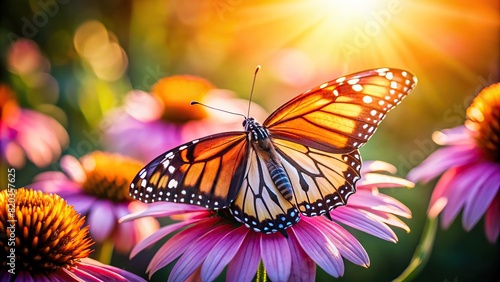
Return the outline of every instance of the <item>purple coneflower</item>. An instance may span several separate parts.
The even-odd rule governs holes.
[[[213,281],[227,265],[227,281],[250,281],[255,275],[261,260],[271,281],[313,281],[316,273],[316,264],[334,277],[342,276],[344,272],[343,258],[363,267],[368,267],[370,262],[367,253],[357,239],[339,224],[346,225],[391,242],[397,242],[397,237],[389,226],[394,226],[409,231],[409,227],[396,216],[411,218],[411,212],[407,207],[395,199],[380,193],[378,188],[393,187],[413,187],[412,183],[406,180],[373,172],[378,171],[394,172],[395,168],[387,163],[379,162],[366,163],[362,173],[362,177],[357,186],[357,192],[349,198],[349,204],[331,211],[332,222],[323,217],[302,217],[298,223],[287,229],[288,238],[278,233],[264,234],[252,230],[239,223],[226,210],[211,211],[198,206],[166,202],[150,204],[146,211],[128,216],[121,220],[127,221],[148,216],[162,217],[170,216],[179,222],[162,228],[154,234],[137,245],[131,252],[132,257],[142,250],[175,231],[179,231],[163,245],[152,259],[147,270],[150,275],[179,258],[169,275],[169,281],[183,281],[192,275],[199,275],[202,281]]]
[[[7,189],[0,192],[0,234],[5,235],[0,241],[0,254],[4,263],[0,263],[0,281],[145,281],[132,273],[111,266],[105,265],[87,257],[93,252],[89,248],[94,244],[88,234],[88,227],[81,228],[84,223],[84,218],[79,214],[59,196],[54,194],[47,194],[29,189],[20,188],[20,189]]]
[[[64,128],[54,119],[41,113],[31,110],[20,108],[11,90],[5,85],[0,84],[0,158],[5,161],[10,165],[17,168],[24,166],[26,157],[37,166],[42,167],[46,166],[54,161],[60,156],[62,148],[67,145],[69,138]]]
[[[128,253],[136,243],[151,234],[159,228],[158,222],[152,218],[142,218],[141,221],[118,224],[118,219],[128,214],[145,208],[146,204],[132,200],[129,196],[129,184],[137,171],[141,169],[143,164],[136,160],[116,154],[97,151],[83,157],[79,160],[71,156],[64,156],[61,161],[61,166],[66,174],[54,171],[42,173],[35,178],[35,182],[31,186],[35,189],[39,189],[47,192],[56,193],[62,197],[80,213],[87,216],[87,222],[90,227],[90,234],[96,242],[101,243],[111,239],[116,250],[123,253]]]
[[[201,106],[190,106],[190,101],[198,101],[214,107],[246,115],[248,107],[248,101],[234,98],[233,93],[227,90],[217,89],[208,81],[199,77],[187,75],[178,75],[160,79],[153,87],[150,94],[139,90],[132,91],[126,96],[124,108],[113,112],[102,122],[105,133],[105,142],[110,150],[139,159],[147,162],[163,152],[164,148],[172,148],[187,141],[218,132],[233,130],[241,130],[241,117],[217,111],[211,110]],[[258,117],[264,117],[262,108],[257,105],[252,104],[252,115]]]
[[[500,230],[500,95],[500,83],[486,88],[480,92],[467,110],[467,120],[463,126],[434,133],[433,139],[437,144],[447,146],[436,151],[417,167],[410,171],[408,178],[414,181],[428,181],[443,173],[433,192],[428,211],[428,216],[433,218],[442,212],[441,226],[447,229],[463,207],[462,225],[467,231],[471,230],[485,213],[485,230],[487,238],[492,244],[497,241]]]

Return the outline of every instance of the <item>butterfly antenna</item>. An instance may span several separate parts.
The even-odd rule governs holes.
[[[255,70],[252,84],[250,96],[249,101],[248,107],[248,111],[247,116],[250,116],[250,108],[252,100],[253,93],[256,79],[256,76],[258,72],[261,68],[261,67],[262,66],[258,65]]]
[[[199,105],[215,110],[223,112],[230,114],[241,116],[245,118],[246,120],[246,116],[243,115],[243,114],[232,112],[225,110],[217,108],[210,106],[207,105],[196,101],[193,101],[189,104],[192,105]]]

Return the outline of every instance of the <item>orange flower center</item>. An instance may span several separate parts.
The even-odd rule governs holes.
[[[119,155],[97,151],[81,158],[81,163],[86,174],[86,179],[83,185],[83,190],[88,194],[101,198],[111,200],[115,202],[123,202],[133,200],[129,195],[129,186],[134,177],[144,165],[137,160]]]
[[[201,101],[208,91],[214,88],[212,84],[204,79],[195,76],[183,75],[177,75],[175,76],[167,77],[160,80],[154,85],[151,92],[155,96],[163,103],[164,109],[162,118],[168,121],[178,123],[184,123],[191,120],[197,120],[205,118],[207,114],[204,107],[190,107],[190,101]]]
[[[15,272],[26,271],[33,275],[38,273],[47,274],[59,268],[69,268],[77,265],[80,259],[88,257],[91,252],[90,247],[94,244],[88,234],[88,227],[81,228],[84,223],[84,218],[77,213],[72,206],[67,205],[65,200],[54,194],[47,194],[29,189],[20,188],[0,191],[0,234],[6,234],[6,239],[0,239],[0,255],[2,259],[1,268],[6,270],[15,268]]]
[[[467,128],[473,131],[477,144],[482,150],[485,157],[491,161],[500,162],[500,83],[497,83],[486,88],[479,93],[467,110],[467,117],[468,119],[465,124]]]

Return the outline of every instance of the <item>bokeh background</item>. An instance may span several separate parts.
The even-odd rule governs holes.
[[[218,87],[234,91],[237,97],[248,99],[253,72],[256,65],[263,65],[257,80],[253,101],[269,112],[303,91],[339,76],[364,69],[389,66],[407,69],[417,75],[419,83],[416,89],[400,106],[390,113],[371,140],[361,151],[364,160],[377,159],[393,163],[398,169],[398,175],[403,176],[438,147],[431,140],[432,131],[456,126],[462,123],[469,103],[482,88],[500,80],[500,5],[498,1],[432,0],[336,0],[288,1],[210,0],[148,1],[46,0],[10,1],[1,2],[0,38],[1,70],[0,83],[10,87],[21,107],[35,110],[53,117],[65,127],[71,141],[62,153],[79,157],[103,147],[97,140],[102,139],[99,123],[108,112],[123,105],[126,93],[134,88],[147,91],[162,77],[178,74],[189,74],[204,77]],[[499,262],[498,244],[492,245],[486,241],[482,221],[468,234],[462,229],[460,220],[456,220],[448,230],[438,230],[432,256],[417,281],[491,281]],[[413,211],[413,218],[405,221],[411,228],[411,233],[396,230],[400,242],[395,245],[350,229],[367,250],[372,264],[367,270],[346,262],[346,272],[339,281],[386,281],[396,278],[407,266],[417,245],[426,220],[425,214],[434,182],[427,185],[417,185],[413,190],[388,191]],[[43,171],[60,169],[57,160],[46,167],[39,167],[30,162],[17,169],[15,186],[20,187],[32,182],[35,175]],[[115,255],[111,263],[142,275],[153,251],[143,253],[130,262],[126,256]],[[1,166],[2,189],[5,185],[7,164]],[[319,269],[317,276],[318,281],[332,278]],[[152,277],[159,281],[168,268]]]

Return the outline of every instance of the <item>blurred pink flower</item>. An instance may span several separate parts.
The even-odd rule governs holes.
[[[118,219],[133,212],[137,212],[146,208],[146,204],[133,200],[129,196],[129,185],[138,170],[142,168],[143,164],[137,160],[115,154],[96,151],[85,156],[78,160],[72,156],[64,156],[61,161],[61,165],[65,173],[53,171],[41,173],[35,179],[35,183],[29,186],[43,191],[57,194],[62,197],[79,212],[86,216],[87,223],[90,227],[90,234],[96,242],[101,243],[109,239],[113,240],[115,249],[123,254],[129,252],[136,243],[154,233],[159,227],[159,223],[153,218],[147,217],[135,222],[130,222],[118,224]]]
[[[0,153],[1,159],[6,161],[10,165],[17,168],[24,166],[26,157],[37,166],[42,167],[46,166],[55,161],[60,155],[63,147],[68,144],[69,138],[64,128],[54,119],[41,113],[31,110],[20,108],[11,90],[5,85],[0,84]]]
[[[169,281],[183,281],[192,275],[199,273],[202,281],[213,281],[227,265],[227,281],[249,281],[253,279],[261,259],[271,281],[314,281],[317,264],[329,274],[335,277],[343,276],[344,270],[343,258],[363,267],[368,267],[370,263],[367,253],[358,240],[339,224],[343,224],[388,241],[397,242],[397,237],[389,226],[399,227],[409,232],[409,227],[396,216],[411,218],[411,212],[406,206],[393,198],[380,193],[378,188],[393,187],[412,187],[413,183],[402,179],[373,172],[378,171],[394,172],[395,168],[387,163],[379,162],[367,162],[362,172],[362,177],[357,186],[357,192],[349,198],[349,204],[331,211],[332,222],[323,217],[302,217],[298,223],[287,229],[288,233],[287,239],[279,233],[267,234],[256,232],[235,221],[227,210],[212,211],[198,206],[166,202],[150,204],[148,210],[127,216],[121,221],[127,221],[148,216],[161,217],[170,216],[180,222],[163,227],[154,234],[140,243],[132,249],[131,257],[175,231],[179,231],[160,248],[149,264],[147,271],[151,275],[179,257],[170,274]]]
[[[150,94],[139,90],[131,91],[126,97],[124,107],[113,112],[103,121],[105,136],[104,142],[108,150],[125,154],[144,161],[148,161],[167,150],[190,140],[222,131],[242,130],[242,117],[213,110],[200,106],[190,106],[190,101],[196,101],[225,110],[241,114],[246,114],[248,109],[248,100],[234,98],[233,93],[227,90],[217,89],[209,82],[199,77],[187,75],[178,75],[160,79],[153,87]],[[251,105],[252,116],[259,118],[265,117],[264,110],[256,104]]]
[[[433,139],[437,144],[446,146],[433,153],[417,167],[410,171],[408,178],[413,181],[421,181],[426,182],[443,173],[433,192],[430,202],[428,212],[429,217],[433,218],[443,213],[441,224],[443,228],[448,228],[463,207],[463,214],[462,223],[465,230],[470,231],[485,213],[485,231],[488,240],[492,243],[497,241],[500,231],[500,107],[500,82],[487,88],[481,91],[467,110],[467,120],[463,126],[434,133]]]

